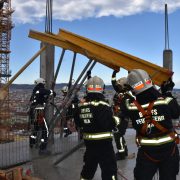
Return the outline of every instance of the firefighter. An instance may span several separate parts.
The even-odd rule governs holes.
[[[123,98],[125,98],[126,94],[124,90],[125,89],[124,85],[126,84],[127,78],[125,77],[123,77],[116,81],[116,75],[117,71],[114,71],[112,75],[112,79],[111,82],[113,86],[113,87],[116,92],[113,98],[113,108],[114,114],[120,117],[121,119],[121,123],[118,127],[118,131],[114,133],[114,137],[116,145],[117,151],[116,156],[116,160],[124,160],[128,155],[128,150],[124,136],[126,132],[126,130],[128,126],[128,118],[126,118],[122,117],[122,114],[120,108],[120,104]]]
[[[65,133],[64,137],[68,137],[71,133],[72,135],[72,133],[67,126],[67,121],[69,121],[69,118],[68,109],[67,112],[66,111],[64,122],[65,120],[64,124],[65,122],[64,127],[64,133]],[[63,94],[63,98],[64,100],[68,92],[68,86],[63,86],[63,89],[62,87],[61,91]]]
[[[179,153],[177,145],[179,139],[176,132],[174,130],[172,122],[172,119],[175,119],[179,117],[178,103],[171,93],[171,97],[160,94],[158,90],[157,90],[147,72],[141,69],[134,69],[128,74],[127,79],[127,83],[132,89],[135,99],[131,95],[121,103],[121,109],[125,116],[129,117],[132,121],[132,124],[136,131],[137,135],[138,152],[136,161],[136,165],[134,169],[134,175],[135,179],[140,180],[152,180],[156,172],[159,171],[160,180],[176,180],[176,176],[179,171]]]
[[[33,126],[32,134],[30,136],[30,147],[32,148],[35,143],[36,143],[38,131],[40,130],[42,131],[41,136],[41,141],[39,149],[39,154],[45,154],[47,151],[46,146],[47,148],[47,142],[49,131],[48,133],[48,128],[47,123],[45,119],[45,110],[44,112],[45,106],[49,97],[55,97],[56,95],[56,93],[52,90],[46,89],[45,86],[45,81],[43,78],[39,78],[35,80],[35,85],[36,85],[33,90],[30,100],[31,104],[30,109],[30,119],[31,123]],[[36,113],[38,112],[39,114],[37,115]]]
[[[72,101],[70,106],[68,108],[65,115],[65,119],[64,130],[65,134],[64,137],[68,137],[71,133],[72,135],[72,131],[73,129],[74,132],[75,130],[75,125],[73,119],[73,111],[72,104],[78,104],[79,100],[77,95],[75,95]],[[63,86],[63,88],[61,90],[63,94],[63,99],[65,99],[65,98],[68,93],[68,88],[69,90],[68,86]],[[69,128],[70,126],[71,128]],[[72,129],[71,131],[70,129],[71,129]]]
[[[117,166],[116,162],[115,155],[112,143],[112,131],[116,123],[119,124],[119,118],[114,116],[111,108],[109,104],[107,103],[103,94],[104,90],[104,83],[102,79],[96,76],[90,78],[87,82],[86,86],[87,90],[87,95],[85,101],[78,104],[78,106],[75,111],[75,117],[74,115],[76,125],[81,129],[86,148],[84,156],[84,165],[81,172],[81,180],[89,180],[93,178],[99,163],[102,172],[101,174],[102,180],[117,180]]]

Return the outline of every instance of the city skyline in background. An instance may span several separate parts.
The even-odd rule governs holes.
[[[64,29],[112,47],[153,63],[162,66],[163,62],[163,51],[165,46],[164,29],[164,4],[168,3],[169,19],[169,32],[170,48],[173,52],[173,68],[174,74],[173,78],[176,88],[180,88],[180,70],[179,72],[180,63],[179,59],[180,55],[180,38],[179,34],[180,30],[180,26],[179,22],[180,16],[180,3],[176,0],[167,1],[147,0],[139,0],[121,1],[115,0],[111,1],[105,0],[100,0],[97,2],[93,0],[69,0],[68,2],[59,0],[53,0],[53,33],[58,33],[59,28]],[[21,0],[12,0],[12,6],[15,10],[12,19],[15,26],[12,32],[11,48],[10,67],[12,71],[12,76],[40,49],[40,42],[33,39],[28,38],[28,34],[30,29],[44,32],[45,20],[45,7],[46,1],[37,2],[34,0],[30,0],[25,2]],[[39,77],[39,59],[37,59],[13,82],[17,84],[33,84],[34,80]],[[73,57],[73,52],[67,51],[65,55],[60,71],[59,75],[57,79],[57,83],[66,83],[69,79],[69,74]],[[98,63],[92,71],[92,75],[100,76],[105,82],[106,84],[110,84],[113,70],[105,66]],[[82,69],[87,62],[87,58],[78,54],[75,68],[74,79],[76,79]],[[57,47],[55,50],[55,70],[59,59],[62,49]],[[126,70],[121,70],[117,77],[126,76],[127,74]]]

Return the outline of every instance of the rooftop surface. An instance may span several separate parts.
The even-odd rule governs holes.
[[[79,180],[80,174],[83,164],[83,156],[85,149],[85,147],[83,147],[79,149],[66,159],[60,163],[56,166],[52,164],[60,157],[58,156],[54,156],[43,158],[41,158],[33,160],[33,167],[35,175],[45,180]],[[125,138],[127,143],[129,154],[129,158],[125,159],[126,160],[117,161],[118,167],[118,176],[119,180],[133,180],[133,169],[134,169],[137,152],[137,147],[135,143],[135,131],[131,129],[128,129],[126,133]],[[94,180],[100,180],[101,178],[101,172],[99,166],[93,179]],[[158,179],[158,175],[156,174],[154,178],[154,180]],[[135,157],[133,158],[130,156],[134,153],[135,153]],[[180,179],[180,175],[178,175],[176,179]]]

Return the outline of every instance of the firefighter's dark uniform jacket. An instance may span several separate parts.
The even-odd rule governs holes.
[[[31,105],[30,106],[30,112],[29,112],[31,123],[33,123],[34,117],[34,110],[37,105],[42,106],[42,107],[45,106],[46,103],[49,96],[52,95],[53,95],[55,98],[56,94],[54,91],[46,89],[42,83],[41,83],[37,85],[36,85],[33,90],[32,94],[30,98]]]
[[[83,136],[84,140],[87,145],[102,142],[111,142],[112,140],[112,131],[115,127],[116,126],[116,122],[119,123],[117,117],[113,117],[112,109],[111,108],[109,104],[105,100],[103,95],[99,93],[89,93],[86,98],[86,102],[77,104],[79,105],[75,112],[75,121],[76,125],[82,129]]]
[[[153,87],[136,96],[136,99],[143,109],[147,109],[150,102],[154,102],[153,106],[151,110],[152,119],[165,128],[168,131],[163,132],[159,129],[152,123],[147,124],[146,131],[147,132],[143,133],[142,129],[145,122],[145,118],[142,113],[138,109],[134,102],[133,104],[134,99],[130,97],[129,99],[124,99],[123,103],[121,104],[121,108],[123,112],[123,115],[128,117],[132,120],[132,124],[137,133],[137,140],[140,147],[138,152],[136,168],[134,169],[135,176],[138,180],[142,180],[146,173],[147,175],[147,179],[151,179],[151,178],[156,171],[156,168],[160,168],[159,171],[160,177],[163,179],[170,180],[172,176],[174,180],[179,170],[179,154],[177,146],[175,142],[176,138],[174,132],[173,134],[174,129],[173,128],[172,119],[175,119],[179,117],[179,110],[177,102],[175,98],[169,97],[164,97]],[[147,169],[145,165],[149,163],[149,167]]]
[[[30,100],[33,105],[42,105],[47,102],[47,97],[48,99],[49,95],[51,95],[55,96],[56,95],[55,92],[54,92],[51,90],[46,89],[43,84],[39,83],[41,84],[36,85],[33,90],[33,92],[31,96]]]
[[[103,180],[117,179],[117,167],[114,150],[113,151],[112,138],[113,136],[112,131],[115,127],[115,123],[119,124],[119,118],[113,116],[112,110],[109,104],[105,100],[103,94],[97,93],[89,93],[86,97],[86,102],[79,103],[77,108],[75,112],[75,116],[74,117],[76,125],[81,128],[83,134],[83,138],[86,146],[86,151],[84,157],[84,165],[81,174],[81,179],[92,179],[96,171],[98,165],[99,163],[102,171],[102,176],[101,174]]]
[[[179,117],[179,111],[177,102],[174,98],[170,97],[162,97],[160,93],[152,87],[143,93],[139,94],[136,98],[138,103],[142,106],[143,109],[147,109],[148,106],[150,102],[154,101],[154,104],[152,110],[151,109],[152,118],[160,124],[165,128],[169,130],[169,133],[173,131],[173,128],[172,119],[175,119]],[[156,146],[156,147],[161,146],[159,145],[165,146],[174,141],[173,139],[164,137],[168,137],[168,133],[163,133],[157,128],[154,125],[150,124],[148,125],[147,130],[148,131],[145,135],[141,134],[141,130],[143,125],[145,121],[145,119],[142,114],[138,109],[136,105],[133,103],[133,99],[124,99],[124,101],[122,104],[121,108],[125,116],[129,116],[132,121],[133,128],[137,131],[137,135],[141,136],[140,142],[139,142],[141,146],[143,146],[149,148]],[[152,139],[149,142],[148,139]]]
[[[45,113],[44,111],[45,105],[49,96],[54,96],[57,94],[52,90],[45,89],[44,85],[40,83],[41,84],[36,85],[34,89],[30,99],[31,103],[30,111],[30,115],[31,125],[32,123],[34,127],[30,136],[30,147],[34,147],[32,146],[36,143],[38,131],[40,130],[42,131],[41,136],[41,142],[40,149],[42,150],[46,149],[47,143],[48,133],[49,135],[47,123],[45,119]],[[39,116],[35,118],[35,109],[39,112]]]

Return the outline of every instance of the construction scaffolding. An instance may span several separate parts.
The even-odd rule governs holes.
[[[13,11],[11,7],[11,0],[0,0],[0,88],[4,86],[9,80],[9,78],[11,75],[9,68],[10,54],[10,47],[11,33],[12,27],[13,29],[12,19],[11,19]],[[0,109],[0,123],[4,123],[2,122],[5,121],[10,118],[9,104],[9,89],[7,89],[7,96],[3,105]]]

